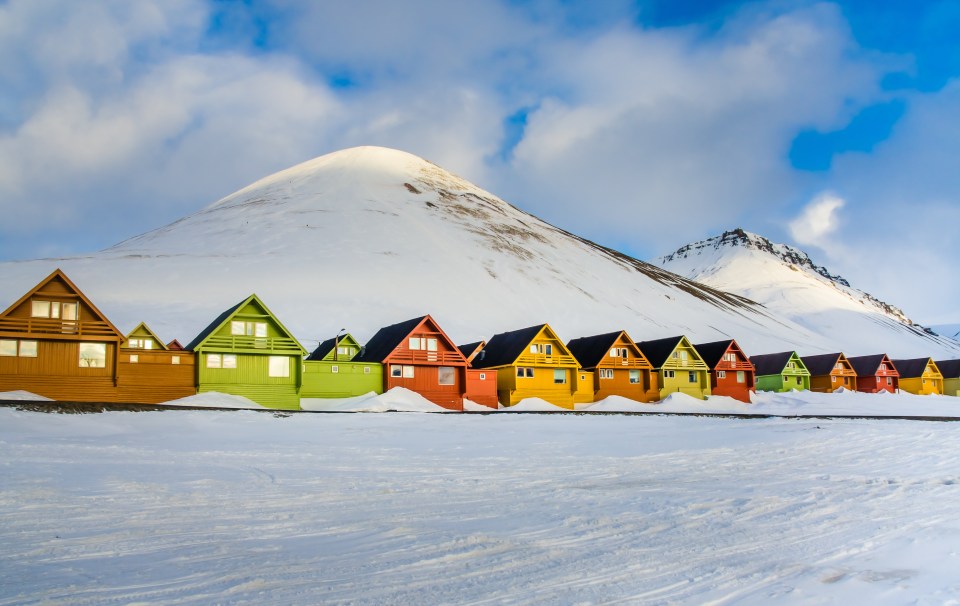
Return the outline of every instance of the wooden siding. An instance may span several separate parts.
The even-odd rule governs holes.
[[[463,410],[463,398],[467,388],[466,381],[467,361],[457,347],[430,317],[426,316],[422,322],[410,332],[384,360],[383,381],[385,391],[397,387],[402,387],[418,393],[426,399],[438,405],[451,410]],[[436,351],[410,348],[412,339],[437,339]],[[439,367],[454,367],[454,383],[450,385],[440,385],[439,380]],[[413,377],[391,377],[391,366],[413,366]]]
[[[466,391],[463,397],[472,402],[495,409],[498,408],[497,377],[497,373],[493,370],[467,369],[466,374]]]
[[[810,390],[810,374],[797,353],[793,352],[779,374],[759,375],[755,377],[755,390],[760,391],[787,392],[794,390],[801,391]]]
[[[421,364],[412,366],[414,370],[413,377],[390,377],[390,368],[394,364],[386,364],[384,374],[385,390],[400,387],[416,392],[428,400],[444,408],[452,410],[463,410],[463,396],[466,388],[465,383],[465,366],[455,367],[454,384],[450,385],[439,385],[439,368],[444,364],[432,365]]]
[[[199,353],[197,363],[199,382],[198,392],[221,392],[245,397],[267,408],[299,409],[299,397],[302,373],[300,356],[286,356],[289,369],[289,377],[269,377],[269,355],[261,354],[237,354],[237,367],[232,369],[228,368],[208,368],[206,363],[211,353]]]
[[[592,374],[581,370],[577,361],[548,325],[544,325],[533,339],[525,345],[522,352],[511,365],[496,367],[499,402],[505,406],[512,406],[527,398],[539,398],[559,407],[573,410],[576,403],[588,403],[594,401]],[[517,377],[517,368],[532,368],[534,377]],[[564,383],[555,383],[555,371],[564,371]],[[549,356],[545,352],[548,344],[552,351]],[[538,352],[531,352],[534,347]]]
[[[197,394],[196,379],[195,356],[192,352],[178,351],[130,349],[125,348],[120,351],[118,390],[117,401],[135,403],[156,404]],[[131,356],[136,356],[137,362],[131,362]],[[174,364],[174,358],[179,362]]]
[[[659,375],[654,372],[651,364],[628,335],[623,331],[610,348],[626,349],[627,357],[610,355],[609,350],[599,364],[591,373],[594,387],[594,401],[598,401],[610,396],[618,396],[645,403],[658,401],[660,397]],[[639,372],[639,381],[635,384],[630,382],[630,371]],[[601,369],[613,372],[613,378],[601,378]]]
[[[946,395],[956,397],[960,397],[960,378],[945,378],[943,381],[943,394]]]
[[[727,350],[726,355],[732,354],[736,357],[736,361],[730,361],[724,358],[710,371],[711,389],[711,395],[726,396],[747,403],[751,403],[751,393],[755,391],[754,367],[742,350],[733,343]]]
[[[379,394],[383,391],[383,365],[374,362],[358,363],[347,361],[332,361],[332,354],[323,360],[308,360],[303,362],[303,381],[301,392],[302,398],[345,398],[358,396],[373,392]],[[333,372],[335,367],[338,372]]]
[[[704,399],[711,394],[710,388],[709,369],[687,338],[683,337],[673,352],[666,360],[661,368],[657,368],[658,380],[660,387],[660,399],[664,399],[672,393],[684,393],[698,399]],[[674,373],[673,377],[666,376],[670,372]]]

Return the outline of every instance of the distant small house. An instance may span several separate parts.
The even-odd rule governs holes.
[[[751,356],[750,361],[755,366],[756,380],[756,391],[784,392],[795,390],[801,391],[810,389],[810,373],[799,356],[792,351]]]
[[[877,393],[881,391],[896,393],[899,389],[899,372],[886,354],[851,357],[848,359],[857,375],[857,390],[866,393]]]
[[[699,353],[710,370],[711,390],[711,395],[718,395],[730,397],[748,403],[752,402],[750,395],[755,389],[755,370],[753,364],[734,339],[693,345]]]
[[[57,269],[0,314],[0,391],[24,390],[57,400],[107,402],[116,401],[119,366],[118,350],[125,337],[61,270]]]
[[[175,339],[166,344],[166,349],[173,351],[181,351],[185,350],[184,346],[176,339]]]
[[[196,394],[196,374],[194,353],[181,350],[170,350],[145,323],[141,323],[130,332],[120,350],[118,393],[118,400],[122,402],[141,403],[160,403],[185,397]]]
[[[431,316],[426,315],[382,328],[370,339],[354,361],[362,363],[376,362],[384,365],[383,384],[384,391],[397,387],[402,387],[416,392],[437,405],[453,410],[463,410],[463,399],[466,389],[467,360],[453,342],[441,329]]]
[[[960,359],[944,360],[935,362],[943,378],[943,394],[956,397],[960,395]]]
[[[711,394],[709,370],[702,358],[687,337],[679,336],[635,343],[649,361],[658,375],[661,400],[672,393],[683,393],[699,399],[704,399]]]
[[[383,365],[376,362],[353,362],[363,348],[348,332],[347,334],[325,340],[303,361],[303,383],[301,393],[301,398],[345,398],[363,395],[372,392],[383,393]]]
[[[594,390],[591,373],[581,370],[578,362],[548,324],[542,324],[526,328],[498,334],[491,338],[482,351],[483,356],[473,359],[474,368],[496,372],[499,402],[504,406],[512,406],[527,398],[539,398],[563,408],[574,409],[576,403],[592,402]]]
[[[857,373],[842,352],[827,354],[807,356],[802,357],[803,362],[810,373],[810,383],[812,391],[830,393],[842,387],[846,390],[857,391]]]
[[[944,378],[935,362],[929,357],[920,358],[891,360],[900,374],[900,389],[918,395],[944,394]]]
[[[186,348],[197,354],[197,381],[199,392],[220,392],[245,397],[265,407],[285,409],[298,409],[302,383],[302,357],[307,351],[255,294],[225,311],[200,333]]]
[[[483,349],[486,345],[485,340],[464,345],[457,346],[470,365],[467,369],[467,385],[464,397],[471,402],[494,409],[498,408],[498,399],[496,373],[471,367],[473,362],[477,357],[484,357]]]
[[[660,394],[657,376],[651,364],[624,330],[610,333],[574,339],[567,343],[567,347],[584,370],[592,373],[594,389],[593,399],[598,401],[612,395],[619,396],[640,402],[654,402],[659,400]]]

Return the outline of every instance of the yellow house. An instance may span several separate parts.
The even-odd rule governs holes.
[[[686,336],[679,336],[662,339],[635,343],[652,365],[658,375],[661,400],[672,393],[681,392],[696,398],[704,399],[711,394],[709,368]]]
[[[943,376],[931,357],[901,360],[892,360],[893,364],[900,374],[900,389],[918,395],[943,394]]]
[[[935,363],[943,376],[944,395],[956,396],[960,396],[960,359],[948,360],[936,361]]]
[[[473,369],[487,369],[496,371],[498,399],[502,406],[512,406],[527,398],[539,398],[558,406],[572,410],[575,404],[593,402],[593,379],[592,374],[582,370],[573,355],[546,323],[528,328],[498,334],[492,337],[472,363]]]

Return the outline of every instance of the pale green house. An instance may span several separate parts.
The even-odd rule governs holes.
[[[801,391],[810,389],[810,373],[797,353],[793,351],[751,356],[750,360],[756,368],[756,391],[787,392],[793,390]]]
[[[351,361],[362,351],[359,344],[349,333],[337,338],[332,338],[324,341],[303,361],[303,381],[301,398],[344,398],[362,395],[372,392],[379,394],[383,391],[383,365],[375,362],[355,362]]]

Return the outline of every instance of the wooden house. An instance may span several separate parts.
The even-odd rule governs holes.
[[[755,366],[756,384],[756,391],[787,392],[793,390],[801,391],[810,389],[810,373],[796,352],[789,351],[770,354],[751,356],[750,361]]]
[[[321,342],[318,346],[303,362],[303,383],[301,393],[301,398],[345,398],[363,395],[372,392],[383,393],[383,365],[376,362],[353,362],[362,349],[359,343],[348,333]]]
[[[254,294],[225,311],[200,333],[186,348],[196,353],[196,379],[199,392],[221,392],[245,397],[265,407],[285,409],[298,409],[302,382],[302,358],[306,351],[298,341]]]
[[[658,401],[660,397],[658,380],[651,364],[625,331],[620,331],[587,337],[583,337],[569,341],[566,346],[583,369],[593,375],[594,401],[598,401],[610,396],[614,395],[645,403]]]
[[[499,403],[505,406],[512,406],[527,398],[539,398],[563,408],[574,409],[576,403],[592,402],[594,390],[591,373],[581,370],[578,362],[548,324],[541,324],[531,327],[497,334],[488,341],[482,352],[473,362],[474,368],[496,373]]]
[[[119,366],[118,350],[125,337],[61,270],[57,269],[0,314],[0,391],[24,390],[56,400],[105,402],[116,401]]]
[[[181,351],[185,350],[184,346],[176,339],[175,339],[166,344],[166,349],[173,351]]]
[[[943,378],[943,394],[956,397],[960,395],[960,359],[944,360],[935,362]]]
[[[649,361],[657,374],[661,400],[671,394],[680,392],[702,400],[711,395],[710,386],[709,369],[688,338],[684,336],[673,337],[635,343]]]
[[[840,352],[829,354],[802,356],[803,363],[810,372],[810,391],[831,393],[842,387],[846,390],[857,391],[857,374],[844,354]]]
[[[734,339],[693,345],[709,368],[711,395],[727,396],[747,403],[751,402],[751,395],[755,390],[755,369],[753,364]]]
[[[899,372],[900,380],[900,389],[917,395],[944,394],[943,376],[932,358],[925,357],[923,358],[891,360]]]
[[[857,375],[857,390],[866,393],[877,393],[881,391],[896,393],[899,389],[899,372],[886,354],[850,357],[849,361]]]
[[[471,402],[494,409],[498,408],[497,378],[495,372],[473,368],[472,363],[479,356],[483,356],[483,350],[486,345],[485,340],[465,345],[457,346],[470,365],[467,369],[466,378],[466,391],[464,397]]]
[[[181,398],[196,394],[195,353],[181,350],[170,350],[145,323],[141,323],[128,334],[120,349],[118,392],[117,399],[122,402],[155,404]]]
[[[383,390],[402,387],[418,393],[435,404],[453,410],[463,410],[463,399],[466,389],[467,360],[456,346],[431,317],[427,315],[382,328],[371,338],[362,351],[354,360],[361,363],[377,362],[384,365]]]

